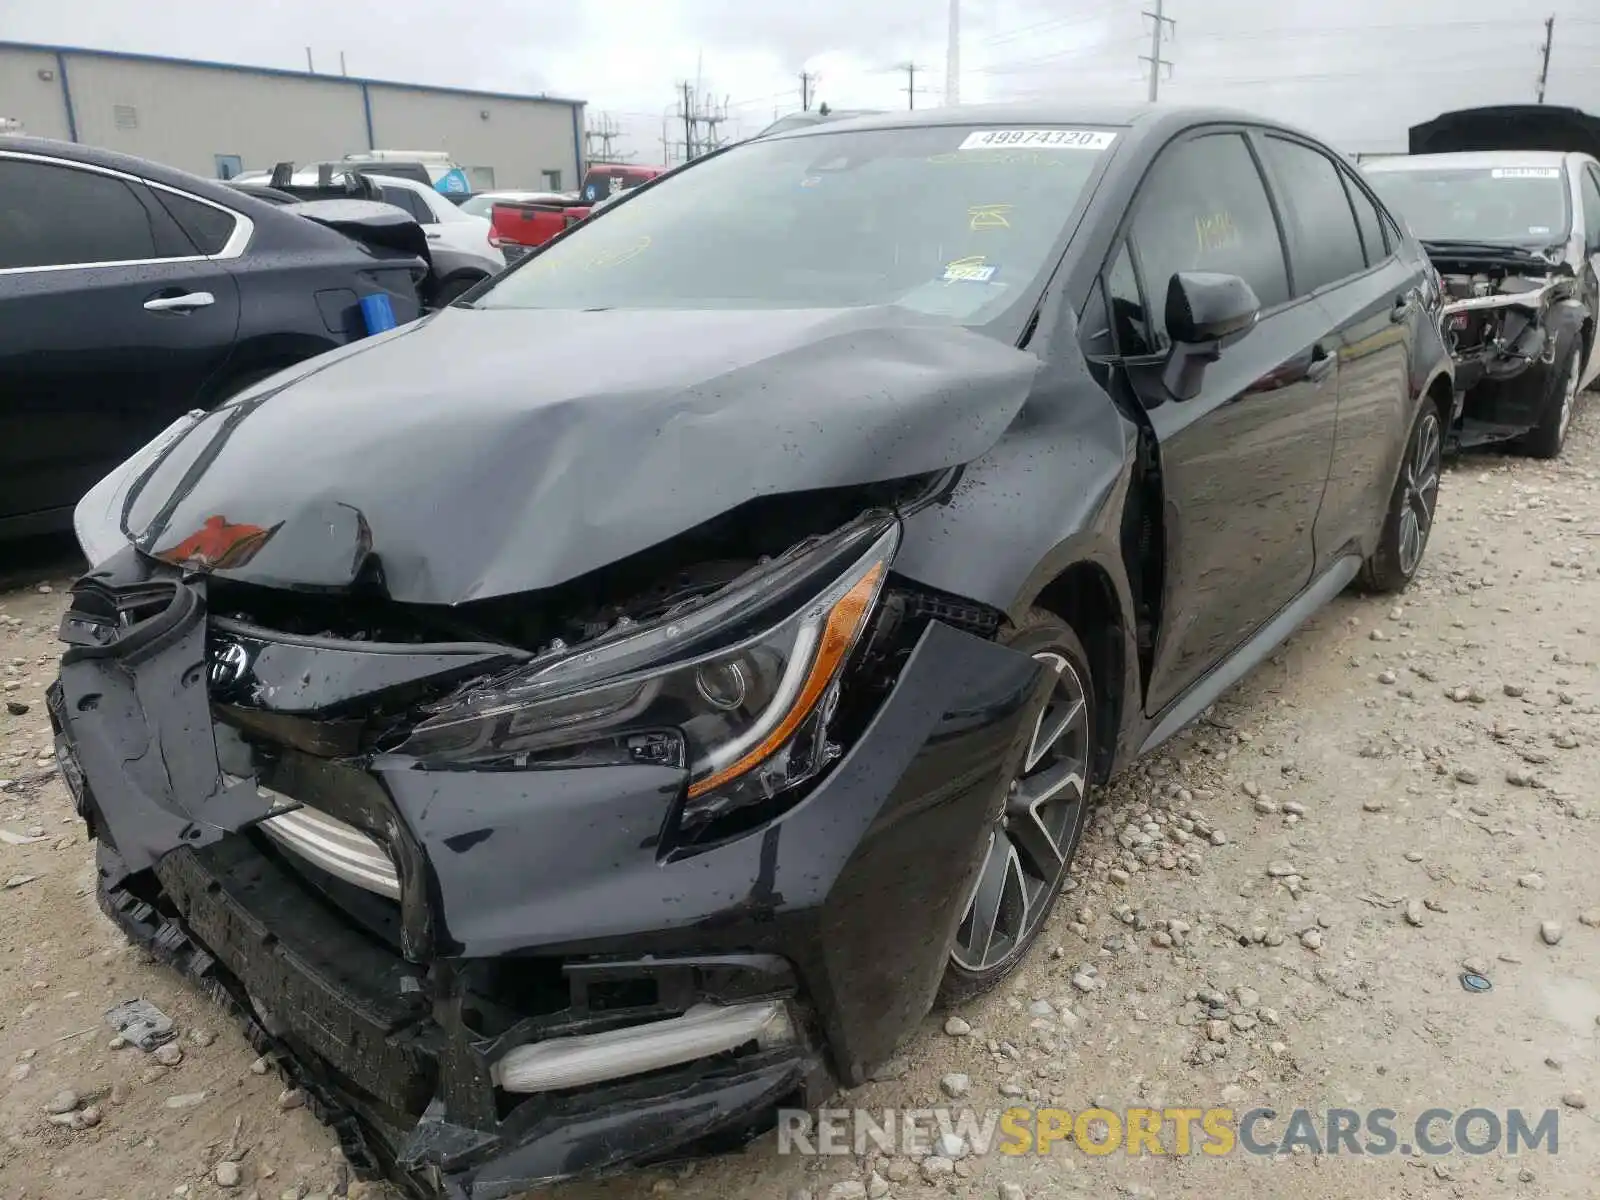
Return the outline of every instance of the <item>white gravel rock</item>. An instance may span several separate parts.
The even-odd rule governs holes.
[[[967,1096],[971,1090],[971,1081],[969,1075],[962,1073],[951,1073],[945,1075],[940,1082],[940,1086],[945,1095],[953,1099],[959,1099]]]

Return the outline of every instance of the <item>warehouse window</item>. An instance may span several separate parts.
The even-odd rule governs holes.
[[[542,170],[547,190],[552,191],[560,191],[562,187],[562,172],[559,170]]]
[[[113,110],[114,122],[116,129],[127,130],[134,130],[138,128],[138,111],[136,107],[129,105],[114,105]]]

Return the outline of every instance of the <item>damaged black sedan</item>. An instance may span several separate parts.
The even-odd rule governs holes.
[[[1512,149],[1385,157],[1364,166],[1372,187],[1412,226],[1437,269],[1445,297],[1445,335],[1454,359],[1460,410],[1450,429],[1451,440],[1463,448],[1499,442],[1538,458],[1555,458],[1561,451],[1579,395],[1600,373],[1600,356],[1595,353],[1596,316],[1600,310],[1600,164],[1585,153]]]
[[[131,935],[205,983],[309,1094],[360,1169],[469,1200],[735,1145],[868,1075],[936,1003],[990,987],[1023,959],[1064,886],[1097,783],[1178,731],[1347,584],[1402,590],[1419,568],[1438,500],[1440,436],[1452,386],[1421,252],[1339,156],[1305,136],[1228,112],[1004,107],[862,118],[746,142],[634,191],[465,300],[409,326],[278,375],[217,410],[181,420],[98,486],[76,514],[91,571],[75,585],[51,707],[60,763],[98,846],[101,906]]]

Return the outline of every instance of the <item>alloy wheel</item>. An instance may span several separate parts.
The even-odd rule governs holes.
[[[1003,814],[990,833],[986,855],[951,953],[955,965],[974,974],[993,970],[1024,950],[1049,908],[1053,889],[1058,888],[1079,826],[1086,795],[1091,740],[1086,686],[1072,662],[1058,652],[1040,651],[1033,657],[1056,674],[1051,695],[1037,722],[1022,769],[1009,788]]]
[[[1442,437],[1437,416],[1429,410],[1418,423],[1404,469],[1402,504],[1399,522],[1399,565],[1404,576],[1411,577],[1420,563],[1433,520],[1439,484],[1442,455]]]

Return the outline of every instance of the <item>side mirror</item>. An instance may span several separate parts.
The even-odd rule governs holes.
[[[1257,323],[1261,305],[1251,286],[1239,276],[1204,272],[1178,272],[1170,278],[1165,305],[1165,325],[1173,344],[1164,374],[1164,384],[1175,400],[1187,400],[1198,394],[1205,365],[1218,359],[1222,350],[1242,339]]]

